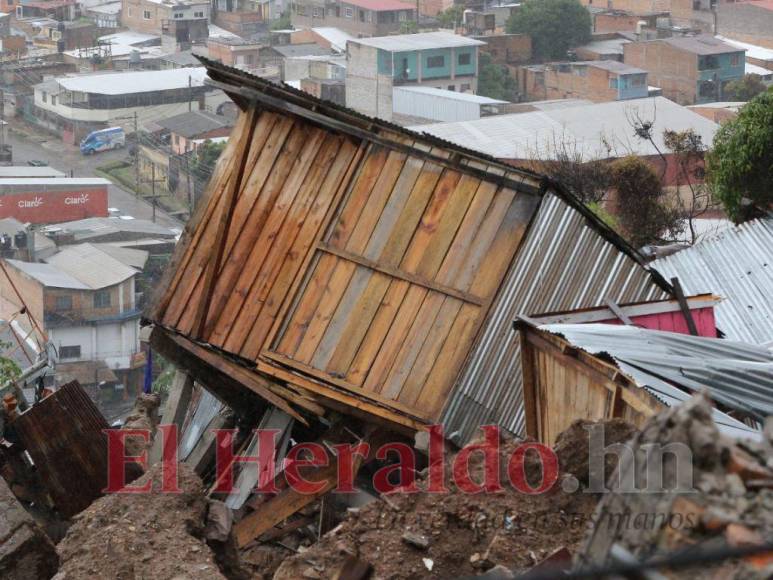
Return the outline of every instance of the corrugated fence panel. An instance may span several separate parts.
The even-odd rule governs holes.
[[[553,195],[548,193],[544,199],[538,213],[498,294],[484,327],[459,378],[441,419],[448,435],[456,432],[455,441],[466,442],[480,425],[497,424],[517,434],[524,433],[524,415],[519,342],[512,325],[517,316],[601,306],[606,297],[621,303],[663,299],[669,296],[655,284],[648,270],[623,253],[586,224],[584,216]]]

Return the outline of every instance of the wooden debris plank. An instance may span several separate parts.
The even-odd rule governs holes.
[[[319,199],[326,199],[324,192],[332,191],[332,199],[325,213],[318,212],[319,204],[315,204],[313,226],[314,234],[309,241],[311,248],[320,242],[325,232],[324,226],[330,223],[340,204],[342,198],[349,189],[350,183],[359,170],[361,162],[368,148],[368,143],[363,141],[358,144],[344,136],[344,149],[353,151],[353,155],[349,158],[344,167],[345,171],[342,175],[333,170],[329,174]],[[305,248],[299,251],[294,250],[291,260],[300,259],[300,266],[286,292],[285,287],[274,286],[280,294],[277,300],[283,302],[276,314],[267,342],[268,348],[277,349],[278,342],[292,322],[292,316],[287,315],[296,311],[302,296],[300,289],[305,287],[320,258],[319,254]],[[336,168],[346,156],[340,153],[336,161]],[[306,241],[306,237],[302,234],[299,239]]]
[[[270,141],[260,148],[260,153],[251,169],[247,189],[240,200],[234,226],[229,233],[235,237],[228,249],[228,259],[221,269],[216,290],[216,296],[211,309],[212,314],[209,319],[205,334],[210,342],[219,344],[222,340],[221,336],[212,332],[217,327],[227,302],[240,275],[244,271],[248,253],[252,248],[265,225],[281,191],[282,180],[287,175],[281,171],[283,163],[279,161],[280,155],[284,158],[292,158],[303,143],[303,129],[285,120],[275,125]]]
[[[239,241],[229,256],[219,275],[218,294],[214,302],[212,320],[208,328],[210,332],[214,323],[223,316],[221,312],[225,306],[230,304],[231,300],[240,296],[234,289],[239,276],[248,266],[245,261],[248,253],[253,247],[249,242],[251,237],[257,233],[261,236],[265,230],[265,224],[282,190],[282,185],[287,177],[291,165],[304,143],[304,134],[301,128],[290,123],[279,124],[275,132],[281,132],[273,142],[265,146],[253,170],[270,175],[264,187],[269,189],[261,196],[258,208],[253,208],[248,219],[253,221],[254,226],[248,222],[245,231],[247,239]],[[188,332],[187,318],[184,314],[177,326],[182,333]],[[218,336],[204,336],[209,341],[220,345],[222,338]],[[285,130],[288,134],[285,140],[281,138]],[[259,262],[253,266],[253,268],[259,267]]]
[[[443,170],[438,165],[425,165],[420,175],[378,260],[384,266],[398,266],[403,257],[421,217],[424,213]],[[346,375],[348,380],[353,384],[362,385],[387,336],[388,332],[403,301],[408,285],[399,281],[390,281],[384,293],[375,316],[372,320]],[[372,288],[372,296],[377,296],[380,292],[380,288]]]
[[[322,305],[323,300],[331,301],[327,287],[339,259],[331,256],[321,256],[295,310],[291,315],[291,321],[276,350],[293,358],[301,358],[309,360],[321,337],[322,331],[328,324],[319,310],[333,312],[329,304]],[[328,243],[334,242],[339,245],[346,244],[360,214],[387,158],[388,150],[381,148],[369,147],[340,210],[335,222],[327,236]],[[306,351],[299,354],[300,349],[305,346]]]
[[[340,147],[331,167],[325,173],[324,181],[320,187],[314,179],[311,183],[317,190],[318,194],[304,220],[298,224],[299,230],[291,248],[285,257],[280,270],[266,286],[266,292],[259,296],[259,300],[264,301],[265,306],[260,315],[254,322],[241,353],[245,358],[255,359],[261,350],[268,347],[269,336],[280,309],[289,296],[293,296],[293,292],[287,290],[293,286],[293,280],[302,272],[301,265],[312,252],[312,248],[320,232],[320,228],[335,199],[336,192],[356,150],[355,146],[347,141]]]
[[[210,193],[209,210],[203,220],[203,226],[198,228],[190,247],[187,258],[182,261],[177,271],[181,276],[170,288],[175,300],[170,299],[164,321],[167,326],[176,327],[182,314],[189,309],[189,304],[195,304],[193,297],[200,288],[199,281],[209,259],[216,241],[217,231],[215,217],[223,213],[227,198],[225,194],[237,178],[238,168],[233,165],[239,151],[245,149],[253,117],[245,113],[238,141],[233,134],[228,144],[234,143],[231,158],[218,160],[231,171],[224,172],[222,181],[216,181],[207,188]]]
[[[360,294],[345,324],[345,328],[329,360],[325,365],[326,370],[331,374],[344,376],[375,315],[379,305],[389,285],[389,277],[372,273],[366,282],[365,288]],[[378,260],[379,256],[388,242],[390,234],[393,231],[424,166],[424,161],[414,158],[408,158],[405,163],[389,199],[381,214],[362,257],[374,264],[379,264]]]
[[[277,273],[291,247],[300,225],[305,219],[324,174],[313,174],[307,178],[314,181],[314,188],[303,187],[308,172],[313,166],[326,172],[339,144],[335,140],[321,151],[324,135],[320,130],[307,135],[302,149],[292,163],[279,169],[275,166],[274,174],[286,172],[286,177],[255,243],[252,247],[237,278],[216,328],[216,334],[220,341],[225,337],[224,348],[232,352],[240,352],[244,345],[249,331],[262,310],[265,302],[258,297],[266,285]]]
[[[367,269],[360,268],[347,260],[339,260],[328,286],[330,299],[329,306],[335,301],[336,309],[331,315],[318,344],[311,357],[300,359],[304,362],[309,362],[316,368],[324,368],[340,338],[353,305],[366,286],[370,273]],[[380,216],[387,203],[406,162],[406,156],[400,153],[390,152],[385,165],[353,230],[343,249],[359,256],[365,250]],[[327,312],[323,312],[323,318],[328,317]],[[331,242],[330,247],[339,248]]]
[[[155,320],[162,320],[180,281],[184,278],[183,272],[187,272],[187,268],[205,228],[201,224],[207,224],[221,199],[213,192],[219,192],[232,174],[229,163],[242,139],[242,135],[246,129],[247,113],[241,113],[230,138],[217,164],[208,189],[210,194],[205,203],[200,203],[194,214],[185,227],[182,238],[175,248],[174,256],[163,281],[164,292],[157,301],[152,315]]]

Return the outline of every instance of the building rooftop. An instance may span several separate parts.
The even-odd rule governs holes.
[[[85,8],[86,11],[101,14],[118,14],[121,12],[122,2],[118,1]]]
[[[0,166],[0,178],[39,178],[43,177],[58,178],[66,177],[65,173],[48,166],[37,167],[35,166],[23,165],[25,166]]]
[[[81,282],[86,288],[95,290],[121,283],[137,274],[136,270],[97,246],[89,243],[65,247],[59,252],[46,259],[46,263],[71,276]]]
[[[766,61],[773,62],[773,49],[768,48],[735,40],[721,35],[716,35],[716,38],[740,50],[746,50],[746,57]]]
[[[700,135],[706,145],[710,145],[719,126],[715,123],[663,97],[649,97],[640,99],[561,107],[544,110],[486,117],[478,120],[417,126],[409,127],[415,131],[429,134],[501,159],[517,159],[552,158],[555,154],[555,140],[563,141],[586,159],[621,157],[629,154],[642,155],[657,155],[658,151],[650,142],[637,138],[631,123],[634,116],[654,121],[654,142],[660,150],[665,149],[661,133],[666,129],[678,131],[692,129]]]
[[[354,5],[364,9],[378,12],[383,11],[410,10],[415,10],[417,4],[409,2],[404,2],[400,0],[346,0],[348,4]]]
[[[355,40],[357,38],[342,30],[334,27],[317,27],[312,29],[315,33],[330,43],[332,48],[338,52],[346,52],[346,45],[349,40]]]
[[[326,56],[331,54],[331,50],[322,47],[315,43],[306,43],[302,44],[292,44],[271,46],[272,49],[286,58],[290,58],[308,56]]]
[[[585,64],[619,74],[645,74],[648,72],[643,69],[625,64],[617,61],[609,60],[599,60],[595,61],[585,61]]]
[[[177,234],[172,230],[148,220],[138,219],[123,219],[119,217],[96,217],[57,224],[43,228],[44,233],[61,233],[65,232],[73,234],[76,241],[83,241],[121,232],[139,233],[151,238],[175,238]]]
[[[742,49],[727,43],[710,35],[698,35],[696,36],[678,36],[661,39],[658,40],[680,49],[699,55],[711,55],[737,52]]]
[[[474,103],[483,105],[490,104],[507,104],[508,101],[494,99],[470,93],[464,93],[431,87],[419,86],[402,86],[398,87],[394,87],[393,91],[400,91],[412,93],[429,95],[434,97],[447,99],[455,101],[460,101]]]
[[[672,255],[655,260],[651,265],[667,278],[677,276],[686,294],[710,292],[724,298],[715,308],[717,326],[728,338],[755,344],[773,343],[773,268],[771,264],[771,249],[773,245],[773,218],[750,221],[739,226],[726,229],[720,233]]]
[[[191,50],[182,51],[174,53],[166,54],[160,57],[160,60],[173,63],[183,67],[197,67],[201,65],[201,63]]]
[[[5,261],[13,267],[39,282],[44,286],[52,288],[60,288],[82,290],[88,290],[91,288],[74,277],[53,265],[46,263],[35,263],[9,259]]]
[[[350,42],[385,50],[395,52],[471,46],[485,45],[486,43],[472,38],[459,35],[448,32],[438,31],[434,32],[357,39]]]
[[[185,68],[156,71],[145,71],[93,74],[56,78],[56,82],[64,89],[70,91],[106,95],[115,95],[141,93],[188,88],[190,82],[193,87],[203,86],[207,70],[203,67],[189,67]]]
[[[707,389],[713,399],[734,410],[748,411],[765,416],[773,412],[773,353],[764,348],[735,341],[695,336],[641,328],[634,326],[603,324],[550,324],[539,326],[540,330],[561,336],[571,344],[591,354],[611,357],[620,370],[667,405],[672,406],[685,401],[690,395]],[[715,411],[714,418],[720,425],[743,431],[753,431],[741,422]]]
[[[616,54],[623,55],[623,45],[632,42],[628,39],[624,38],[614,38],[616,39],[599,40],[591,42],[578,48],[584,49],[601,54]]]
[[[231,127],[235,124],[233,119],[221,115],[217,115],[204,111],[190,111],[167,118],[156,121],[159,126],[185,138],[193,138],[206,132],[216,129],[227,127]]]
[[[98,244],[92,244],[94,247],[126,265],[139,271],[142,271],[146,265],[149,253],[144,250],[107,243],[102,243]]]
[[[74,187],[81,186],[88,186],[103,185],[108,186],[113,183],[105,178],[89,177],[77,177],[73,178],[67,177],[10,177],[8,178],[0,178],[0,189],[4,186],[22,186],[26,185],[33,186],[41,185],[52,186],[70,185]]]

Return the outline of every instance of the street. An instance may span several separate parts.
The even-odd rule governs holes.
[[[7,132],[6,142],[13,146],[13,165],[23,165],[32,160],[41,160],[54,168],[77,177],[94,177],[96,168],[111,162],[127,157],[127,149],[104,152],[89,156],[82,155],[77,147],[68,145],[53,137],[43,140],[46,137],[27,137],[15,129]],[[108,189],[108,206],[118,208],[122,214],[150,220],[153,214],[152,205],[145,200],[135,197],[134,193],[112,183]],[[171,228],[181,228],[184,224],[179,220],[165,213],[161,208],[156,208],[156,223]]]

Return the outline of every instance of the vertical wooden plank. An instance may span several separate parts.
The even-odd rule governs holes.
[[[535,348],[529,342],[528,337],[529,329],[522,329],[519,333],[521,360],[524,405],[526,429],[526,434],[538,441],[543,441],[542,436],[538,429],[538,423],[539,405],[544,403],[538,398],[537,381],[535,365]]]

